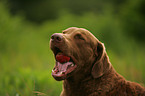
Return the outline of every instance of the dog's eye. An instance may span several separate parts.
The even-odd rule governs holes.
[[[77,34],[73,37],[76,39],[86,40],[82,37],[82,35],[81,34]]]

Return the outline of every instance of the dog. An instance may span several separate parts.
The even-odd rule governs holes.
[[[83,28],[72,27],[65,30],[61,33],[55,33],[51,36],[50,43],[50,47],[54,54],[55,60],[56,58],[56,63],[53,70],[52,71],[52,76],[58,81],[64,80],[63,81],[63,89],[60,95],[61,96],[145,96],[145,88],[140,85],[137,83],[131,82],[124,79],[124,77],[117,73],[111,64],[109,60],[109,58],[106,52],[104,44],[99,41],[92,33],[87,30]]]

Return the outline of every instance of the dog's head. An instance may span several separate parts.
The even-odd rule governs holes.
[[[56,61],[56,63],[54,68],[52,71],[52,76],[57,80],[63,80],[68,78],[69,77],[79,73],[79,74],[81,73],[82,74],[91,73],[94,78],[97,78],[101,76],[105,73],[105,71],[109,69],[110,64],[108,60],[108,58],[106,54],[104,45],[91,33],[88,30],[81,28],[72,27],[65,30],[61,33],[54,33],[51,37],[50,43],[50,47],[54,54]]]

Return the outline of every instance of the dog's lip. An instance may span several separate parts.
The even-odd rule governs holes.
[[[56,46],[53,46],[52,50],[54,55],[55,55],[56,57],[57,53],[61,52],[60,48]]]
[[[72,61],[66,62],[62,64],[60,62],[56,61],[56,64],[53,70],[52,71],[52,75],[55,79],[59,81],[62,80],[66,79],[68,76],[68,74],[72,73],[77,67],[77,63],[76,59],[72,56],[68,56],[72,59],[70,60]],[[60,70],[62,71],[58,70],[58,71],[54,69],[58,67],[60,67],[58,65],[64,66],[62,65],[66,66],[68,68],[63,68],[67,70],[64,71]],[[73,66],[71,66],[71,64],[72,62]],[[68,64],[69,62],[70,64]],[[69,65],[69,69],[68,67]],[[65,64],[66,64],[67,65],[65,65]]]

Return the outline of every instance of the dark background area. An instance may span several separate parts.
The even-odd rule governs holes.
[[[124,26],[128,35],[132,35],[133,36],[137,39],[141,41],[145,40],[144,35],[145,37],[145,27],[144,29],[145,23],[145,1],[143,0],[134,1],[126,0],[100,0],[90,0],[92,1],[84,0],[61,0],[62,1],[54,0],[12,0],[8,0],[8,4],[10,9],[11,14],[15,15],[18,14],[23,14],[26,18],[28,20],[38,24],[42,24],[41,23],[46,21],[47,20],[53,20],[59,18],[59,12],[61,12],[61,10],[67,10],[76,15],[82,15],[83,13],[90,12],[90,11],[96,14],[103,14],[107,9],[106,5],[111,7],[110,9],[115,17],[118,17],[119,15],[119,19],[122,20]],[[132,4],[129,4],[129,2],[132,2]]]

